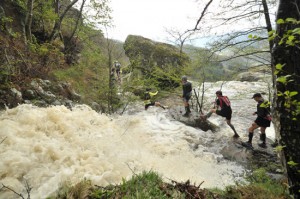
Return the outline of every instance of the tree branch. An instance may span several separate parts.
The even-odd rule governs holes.
[[[193,31],[199,30],[197,27],[201,21],[205,14],[205,13],[209,6],[212,2],[214,0],[210,0],[206,5],[201,14],[200,18],[198,19],[194,28]]]
[[[4,188],[7,189],[17,195],[23,199],[25,199],[22,194],[16,192],[16,191],[9,187],[4,185],[5,184],[2,184],[2,188],[0,190]]]
[[[4,142],[7,137],[5,137],[0,143],[1,144]]]

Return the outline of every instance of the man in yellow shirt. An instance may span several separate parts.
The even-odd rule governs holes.
[[[144,94],[144,99],[145,109],[146,111],[149,107],[150,106],[158,106],[164,109],[166,108],[163,106],[158,102],[157,102],[150,100],[154,97],[153,96],[157,95],[158,91],[154,92],[149,92],[152,90],[148,88],[147,88],[145,93]]]

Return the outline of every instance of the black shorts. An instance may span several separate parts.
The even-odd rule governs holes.
[[[270,121],[266,119],[261,117],[257,117],[255,121],[254,122],[260,127],[270,127],[271,121]]]
[[[216,114],[226,118],[227,120],[231,120],[232,114],[232,109],[230,108],[223,108],[225,109],[217,110],[216,109]]]
[[[189,102],[190,99],[192,95],[190,94],[192,93],[188,94],[183,97],[183,101],[185,102]]]
[[[151,102],[151,103],[145,105],[145,110],[147,110],[149,106],[154,106],[155,104],[155,102]]]

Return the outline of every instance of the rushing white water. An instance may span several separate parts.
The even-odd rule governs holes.
[[[141,104],[141,110],[133,114],[126,114],[122,116],[107,116],[96,112],[84,105],[75,107],[72,111],[62,106],[43,108],[34,107],[30,105],[21,105],[13,109],[6,110],[0,114],[0,142],[4,141],[0,144],[0,182],[20,193],[24,193],[24,179],[32,186],[31,198],[45,198],[56,191],[64,182],[75,183],[88,178],[95,184],[103,186],[110,184],[120,183],[122,178],[129,179],[133,174],[151,170],[156,171],[166,180],[170,179],[178,181],[185,181],[189,179],[193,183],[199,184],[205,181],[201,187],[222,187],[232,184],[243,175],[244,169],[235,163],[224,159],[219,152],[223,141],[228,136],[232,136],[232,132],[224,123],[224,119],[214,115],[211,120],[216,122],[223,128],[216,134],[189,127],[168,117],[168,110],[152,107],[147,111],[142,110],[143,105]],[[234,121],[237,129],[244,132],[250,121],[242,119],[238,122],[237,117],[247,114],[251,105],[255,110],[255,102],[246,106],[242,106],[235,111]],[[237,93],[228,89],[228,96],[237,102],[244,99],[242,97],[234,99]],[[0,192],[0,198],[15,198],[14,194],[8,192]],[[210,84],[212,94],[216,89]],[[248,100],[253,94],[249,92]],[[238,103],[233,103],[236,109]],[[239,85],[247,85],[240,82]]]

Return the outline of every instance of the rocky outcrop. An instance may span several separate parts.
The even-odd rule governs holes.
[[[124,45],[125,54],[129,57],[130,63],[129,69],[123,72],[130,71],[130,72],[134,71],[138,74],[148,79],[152,79],[159,82],[159,88],[174,87],[179,86],[178,81],[180,78],[182,72],[182,68],[188,64],[190,60],[188,56],[184,52],[180,52],[180,50],[174,46],[169,44],[158,42],[140,36],[130,35],[126,38]]]
[[[70,108],[76,103],[80,103],[81,97],[80,95],[76,93],[69,83],[65,82],[56,83],[48,80],[37,79],[33,79],[32,81],[21,87],[23,88],[16,87],[0,89],[1,98],[0,99],[0,108],[2,109],[6,107],[11,108],[15,107],[20,104],[24,103],[44,107],[54,105],[64,105]]]
[[[218,131],[219,127],[216,125],[207,120],[205,121],[201,120],[200,117],[199,113],[198,113],[193,110],[189,117],[185,117],[183,116],[184,112],[182,111],[183,107],[181,106],[175,106],[169,109],[169,116],[174,119],[187,125],[193,127],[201,129],[201,130],[206,131],[210,130],[213,132],[214,132]]]
[[[262,80],[263,81],[267,81],[271,79],[271,76],[272,75],[261,72],[244,72],[237,75],[237,80],[240,81],[244,81],[253,82]]]
[[[179,49],[172,45],[164,43],[158,42],[145,38],[141,36],[129,35],[126,39],[124,45],[124,49],[126,54],[130,60],[135,60],[138,58],[143,63],[140,63],[142,68],[149,70],[155,66],[158,66],[162,68],[170,63],[174,68],[185,65],[189,60],[188,56],[184,53],[179,51]]]

